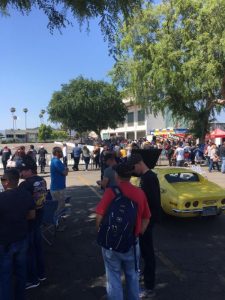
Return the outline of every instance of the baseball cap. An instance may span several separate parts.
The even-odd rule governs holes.
[[[121,162],[123,163],[120,163],[114,166],[113,168],[118,175],[119,177],[124,178],[130,178],[132,175],[134,168],[135,167],[130,164],[126,162]]]

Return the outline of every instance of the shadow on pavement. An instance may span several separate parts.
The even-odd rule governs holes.
[[[44,243],[46,262],[47,281],[42,282],[40,286],[31,290],[27,291],[29,300],[34,300],[38,299],[45,300],[54,299],[58,300],[83,299],[87,300],[101,299],[105,293],[104,283],[105,285],[104,268],[100,248],[96,242],[96,234],[94,208],[100,199],[88,188],[83,186],[73,186],[67,189],[67,193],[71,197],[71,216],[66,219],[65,223],[67,227],[64,232],[57,232],[52,247]]]

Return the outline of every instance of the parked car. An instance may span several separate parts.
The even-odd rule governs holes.
[[[215,216],[225,212],[225,189],[210,181],[200,174],[191,169],[174,167],[166,167],[164,168],[155,168],[153,171],[157,173],[160,184],[161,194],[161,206],[163,211],[167,214],[180,217]],[[135,185],[139,185],[138,178],[132,180]]]

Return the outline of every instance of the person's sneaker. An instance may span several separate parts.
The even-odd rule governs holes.
[[[44,281],[48,278],[46,277],[42,276],[44,277],[39,277],[39,279],[38,277],[39,281]]]
[[[150,289],[144,289],[140,291],[139,295],[140,299],[147,299],[155,296],[155,291]]]
[[[34,288],[39,286],[40,284],[40,282],[33,283],[27,282],[26,285],[25,289],[27,290],[28,289]]]

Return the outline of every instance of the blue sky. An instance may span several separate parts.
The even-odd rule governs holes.
[[[12,117],[10,111],[11,106],[16,108],[17,124],[17,128],[21,129],[25,128],[25,124],[23,108],[28,108],[27,119],[27,127],[34,127],[40,125],[39,115],[41,110],[46,108],[51,98],[52,93],[61,88],[61,84],[66,83],[80,75],[97,80],[109,80],[107,74],[113,65],[113,59],[108,54],[108,45],[104,40],[96,21],[91,22],[89,34],[87,34],[85,24],[81,32],[78,25],[74,21],[74,27],[69,26],[62,30],[62,34],[55,30],[53,36],[47,28],[48,18],[40,11],[35,10],[28,16],[24,16],[15,11],[12,12],[10,17],[0,17],[0,102],[1,106],[0,113],[0,129],[12,128]],[[43,118],[47,121],[47,115]]]
[[[107,74],[113,65],[113,59],[108,54],[108,45],[104,40],[96,20],[90,23],[90,32],[87,34],[85,24],[81,32],[78,25],[74,20],[74,27],[69,26],[65,29],[62,29],[62,34],[55,30],[53,36],[47,28],[48,19],[41,11],[33,10],[28,16],[24,16],[13,10],[10,17],[0,17],[0,106],[0,129],[12,128],[12,116],[10,112],[11,107],[16,107],[17,127],[21,129],[25,128],[25,120],[23,108],[28,108],[27,119],[27,127],[35,127],[40,125],[39,113],[41,109],[46,109],[49,102],[54,91],[60,90],[61,84],[66,83],[80,75],[97,80],[109,80]],[[225,122],[224,113],[217,120]],[[47,114],[44,119],[47,123]]]

